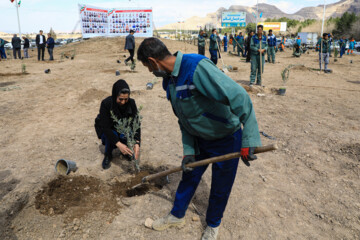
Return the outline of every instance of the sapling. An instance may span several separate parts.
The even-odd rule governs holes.
[[[25,74],[26,72],[26,65],[24,64],[22,64],[22,74]]]
[[[118,119],[115,114],[111,110],[111,117],[115,123],[115,128],[118,133],[123,134],[127,140],[127,145],[129,149],[133,150],[136,143],[135,136],[136,132],[140,129],[142,118],[143,117],[139,114],[142,108],[142,106],[140,106],[137,113],[134,117],[124,118],[122,118]],[[139,159],[135,159],[135,155],[134,154],[131,156],[131,160],[134,164],[135,169],[138,173],[140,170],[139,163]]]
[[[290,64],[292,65],[288,65],[281,73],[281,75],[283,83],[283,87],[280,88],[282,89],[286,89],[286,84],[289,79],[290,69],[294,68],[295,67],[305,67],[304,65],[300,64]]]
[[[60,61],[62,62],[65,56],[65,54],[66,53],[62,52],[61,53]]]
[[[339,53],[338,49],[334,46],[334,62],[337,62],[337,58]]]
[[[134,71],[136,67],[136,61],[135,58],[133,62],[130,66],[131,71]]]

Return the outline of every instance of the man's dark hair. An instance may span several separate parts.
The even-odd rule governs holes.
[[[323,33],[323,37],[326,38],[324,37],[329,35],[327,33]]]
[[[212,32],[213,34],[215,30],[216,31],[215,27],[213,30],[212,28]]]
[[[140,45],[137,52],[137,59],[143,63],[149,63],[148,57],[149,58],[150,57],[154,58],[158,60],[162,60],[169,56],[171,56],[171,54],[163,42],[156,38],[150,37],[152,38],[146,38]]]
[[[263,25],[259,25],[258,24],[257,29],[261,28],[263,31]]]
[[[270,28],[269,33],[271,32],[272,34],[273,30],[271,29]]]
[[[130,30],[130,33],[135,33],[135,31],[134,30]]]

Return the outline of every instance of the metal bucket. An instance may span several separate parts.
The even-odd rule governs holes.
[[[283,89],[279,89],[278,92],[279,95],[284,96],[286,92],[286,89],[282,88]]]
[[[119,76],[120,75],[120,71],[118,69],[116,72],[116,76]]]
[[[146,89],[149,90],[151,90],[153,87],[153,83],[147,83],[146,85]]]
[[[71,171],[75,172],[77,169],[76,164],[75,162],[63,159],[61,159],[56,162],[55,169],[56,172],[62,175],[68,175]]]

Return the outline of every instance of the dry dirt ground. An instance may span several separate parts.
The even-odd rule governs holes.
[[[98,112],[101,100],[110,94],[113,83],[120,78],[114,74],[117,69],[121,71],[120,77],[127,80],[132,90],[132,96],[143,109],[141,164],[150,170],[180,166],[182,154],[181,137],[177,121],[166,98],[159,79],[152,90],[146,90],[146,83],[157,80],[139,62],[134,73],[124,63],[124,38],[107,39],[95,39],[56,48],[54,62],[38,62],[34,52],[30,52],[32,58],[24,60],[10,60],[0,62],[0,165],[0,239],[200,239],[205,223],[204,218],[211,181],[211,169],[206,172],[186,216],[187,225],[183,228],[157,232],[144,227],[145,218],[156,219],[167,214],[171,208],[180,174],[169,175],[170,183],[150,188],[150,192],[144,195],[128,197],[121,191],[115,190],[118,183],[134,177],[132,165],[117,154],[111,168],[105,171],[101,167],[103,148],[94,131],[94,119]],[[263,83],[266,88],[249,93],[253,101],[261,131],[277,139],[273,140],[262,137],[264,145],[276,142],[279,146],[279,150],[258,155],[258,160],[252,163],[250,168],[240,163],[237,176],[217,239],[360,239],[360,229],[360,56],[346,56],[335,63],[331,57],[332,74],[324,74],[310,68],[318,68],[318,59],[315,51],[295,59],[288,50],[277,54],[276,65],[266,64]],[[233,80],[244,85],[248,84],[251,66],[240,58],[223,53],[225,64],[239,67],[238,72],[229,73]],[[65,178],[58,178],[54,169],[55,162],[61,158],[76,161],[79,170]],[[307,67],[291,70],[285,96],[279,96],[272,89],[281,87],[282,81],[280,73],[288,64],[303,64]],[[172,53],[178,50],[188,53],[197,51],[196,46],[174,41],[164,40]],[[61,52],[71,52],[76,49],[75,60],[66,59],[59,61]],[[20,75],[22,63],[26,64],[27,75]],[[51,74],[45,74],[43,70],[51,68]],[[141,39],[137,39],[136,44],[140,45]]]

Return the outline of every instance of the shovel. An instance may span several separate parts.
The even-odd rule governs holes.
[[[222,69],[225,74],[229,73],[227,66],[225,65],[223,59],[222,59],[218,43],[217,39],[216,42],[218,48],[219,58],[221,59],[222,63]]]
[[[242,153],[238,152],[234,152],[236,153],[232,153],[220,156],[210,158],[195,162],[187,164],[185,167],[189,168],[193,168],[206,165],[213,163],[220,162],[240,157]],[[146,176],[142,179],[142,183],[133,186],[132,189],[136,188],[142,185],[143,184],[147,184],[151,181],[155,179],[163,177],[176,172],[182,171],[182,167],[180,166],[181,167],[177,167],[157,173]],[[278,148],[277,144],[273,144],[261,147],[256,147],[254,153],[254,154],[266,152],[274,150],[277,150]],[[250,164],[246,161],[243,162],[248,166],[250,166]]]

